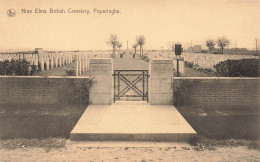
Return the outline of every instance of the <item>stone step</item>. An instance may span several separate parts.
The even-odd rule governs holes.
[[[75,141],[144,141],[163,142],[168,141],[187,142],[193,139],[196,135],[196,133],[138,133],[133,134],[127,133],[124,134],[120,133],[71,133],[70,140]]]
[[[70,140],[75,141],[81,140],[90,141],[175,141],[179,142],[188,141],[195,137],[196,133],[192,127],[188,123],[181,115],[174,106],[170,105],[160,105],[138,104],[117,104],[110,105],[90,105],[86,110],[72,131],[70,135]]]

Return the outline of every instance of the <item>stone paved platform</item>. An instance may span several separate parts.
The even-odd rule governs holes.
[[[196,133],[192,127],[191,127],[173,105],[154,105],[144,104],[118,103],[111,105],[90,105],[85,111],[76,125],[72,131],[70,135],[70,140],[102,141],[187,141],[194,137]]]

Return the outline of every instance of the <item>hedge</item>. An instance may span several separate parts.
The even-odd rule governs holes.
[[[230,77],[259,77],[259,59],[242,59],[240,60],[229,60],[223,61],[213,67],[217,70],[216,71],[217,76]]]
[[[9,61],[9,60],[0,61],[0,75],[19,75],[23,76],[32,75],[36,73],[37,72],[36,67],[35,65],[30,65],[30,63],[23,59],[24,60],[13,60]]]

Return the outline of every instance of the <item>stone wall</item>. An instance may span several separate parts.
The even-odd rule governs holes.
[[[151,60],[149,65],[150,81],[149,86],[150,88],[149,103],[153,105],[171,105],[172,103],[173,95],[171,85],[171,81],[173,74],[173,61],[169,59],[161,59],[157,60]]]
[[[49,78],[38,76],[14,76],[10,77],[6,76],[0,76],[0,104],[57,104],[61,104],[62,102],[66,102],[66,97],[71,91],[71,83],[77,87],[83,87],[89,79],[88,77],[65,77],[67,78],[61,77],[47,77]]]
[[[260,106],[260,78],[235,78],[219,77],[221,78],[213,77],[204,77],[206,78],[200,77],[201,78],[195,77],[181,77],[177,78],[173,77],[173,87],[176,94],[176,87],[181,87],[181,84],[185,85],[183,89],[179,88],[179,91],[185,91],[185,87],[187,91],[188,100],[193,104],[204,105],[223,105],[227,106],[231,105],[238,106]],[[182,92],[177,92],[180,93]]]
[[[92,77],[93,77],[93,85],[90,89],[90,104],[99,105],[108,105],[112,104],[113,98],[113,93],[112,84],[113,86],[112,79],[113,67],[113,63],[112,59],[108,59],[102,58],[104,59],[100,59],[96,58],[98,59],[90,59],[89,62],[89,76]]]

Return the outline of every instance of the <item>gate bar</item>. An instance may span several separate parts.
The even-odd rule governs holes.
[[[138,76],[138,75],[143,77],[143,82],[142,87],[143,93],[141,93],[140,98],[144,101],[146,100],[148,104],[148,100],[149,96],[148,93],[149,89],[148,87],[149,77],[148,70],[114,70],[114,103],[118,100],[118,101],[122,100],[119,98],[124,97],[129,97],[133,95],[124,95],[120,96],[120,80],[122,76],[122,82],[125,75],[126,76]],[[127,93],[127,89],[131,89],[135,90],[136,87],[135,86],[136,83],[135,83],[132,85],[129,81],[129,86],[126,90]],[[141,74],[132,74],[126,73],[126,74],[123,72],[141,72]],[[134,95],[132,96],[138,98],[138,96]],[[116,85],[116,81],[117,83],[119,85]],[[139,91],[141,90],[137,88]],[[118,79],[118,81],[115,80]],[[128,85],[128,83],[125,84]],[[115,77],[118,76],[117,78]],[[121,73],[122,71],[122,75]],[[145,80],[146,77],[146,81]],[[146,82],[146,86],[145,83]],[[131,100],[133,100],[132,98]]]

